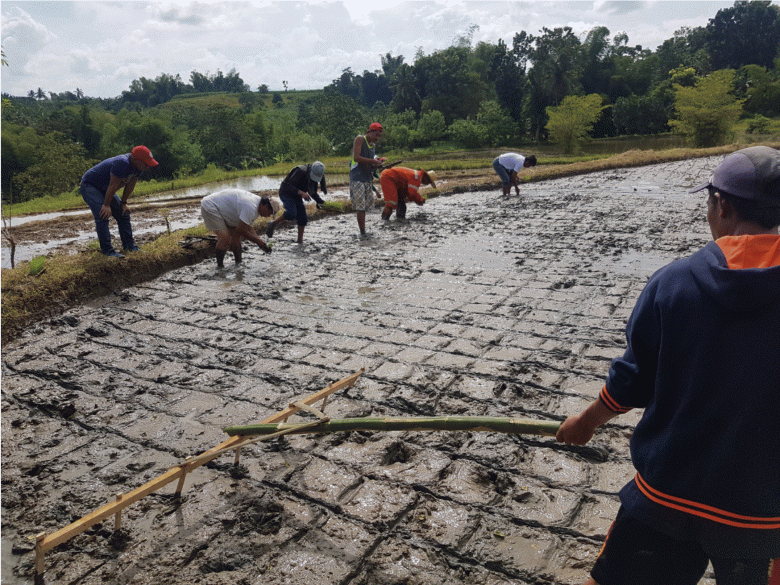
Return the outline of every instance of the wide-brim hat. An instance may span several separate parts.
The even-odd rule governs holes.
[[[433,188],[437,188],[435,183],[436,173],[433,171],[427,171],[423,170],[423,173],[429,177],[430,183]]]

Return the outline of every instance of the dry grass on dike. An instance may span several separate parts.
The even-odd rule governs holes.
[[[43,271],[34,276],[30,275],[29,262],[24,262],[15,268],[2,270],[1,327],[2,345],[14,340],[23,329],[39,321],[55,317],[70,307],[138,283],[154,279],[169,270],[199,262],[213,255],[213,245],[205,241],[184,249],[179,243],[185,235],[206,236],[205,226],[201,226],[162,235],[143,247],[143,253],[128,254],[122,262],[106,257],[97,251],[88,251],[75,255],[57,255],[47,258]],[[604,159],[566,164],[540,165],[524,171],[522,176],[525,182],[535,182],[605,170],[634,167],[694,158],[724,155],[748,146],[744,144],[731,145],[705,149],[680,148],[660,151],[631,150]],[[491,169],[447,172],[447,188],[427,191],[428,198],[470,191],[495,190],[498,183]],[[349,204],[328,203],[324,212],[316,213],[319,217],[350,211]],[[263,227],[267,220],[260,218],[255,227]],[[780,143],[761,143],[779,149]]]

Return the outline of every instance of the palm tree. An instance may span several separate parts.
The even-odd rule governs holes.
[[[419,93],[416,87],[417,81],[411,66],[407,64],[401,64],[398,68],[393,76],[392,83],[390,86],[393,92],[393,99],[394,109],[399,112],[409,109],[419,112],[421,101]]]

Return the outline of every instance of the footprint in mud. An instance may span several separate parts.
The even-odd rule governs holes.
[[[413,456],[415,451],[410,447],[401,441],[397,441],[388,446],[381,461],[381,465],[388,466],[397,463],[407,463]]]

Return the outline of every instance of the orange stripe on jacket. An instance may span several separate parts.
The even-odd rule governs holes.
[[[661,505],[723,524],[740,528],[761,529],[780,529],[780,517],[756,517],[741,515],[690,500],[668,495],[653,488],[646,483],[639,473],[636,473],[636,483],[642,493],[652,501]]]
[[[599,396],[600,398],[607,408],[616,413],[622,414],[630,411],[633,407],[625,407],[621,406],[618,402],[614,400],[608,392],[605,384],[601,391]]]
[[[780,236],[772,234],[760,234],[761,235],[725,236],[715,241],[725,255],[730,269],[758,268],[766,268],[780,265]]]
[[[421,184],[423,175],[422,171],[400,167],[396,167],[383,171],[380,177],[380,183],[385,204],[393,207],[397,207],[398,197],[398,192],[403,192],[407,200],[419,204],[423,204],[424,200],[418,191]]]

